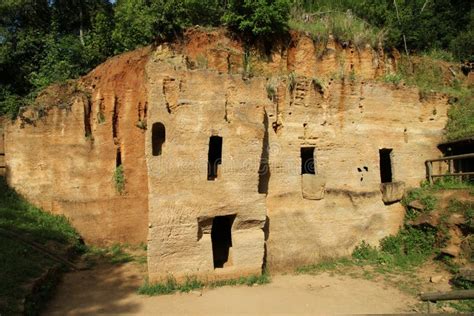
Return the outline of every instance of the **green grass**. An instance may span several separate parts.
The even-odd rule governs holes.
[[[132,255],[126,251],[127,245],[116,244],[109,247],[101,247],[91,246],[87,247],[87,251],[84,255],[84,257],[89,263],[94,264],[99,261],[104,262],[108,262],[112,264],[121,264],[134,261],[140,261],[141,259],[140,257],[137,259]]]
[[[325,260],[318,263],[297,268],[297,273],[314,274],[330,271],[339,271],[347,267],[360,266],[372,266],[374,272],[383,274],[392,272],[409,271],[421,265],[437,253],[436,242],[436,229],[429,227],[417,228],[406,226],[396,235],[383,238],[380,242],[379,248],[370,245],[364,241],[355,248],[351,256],[342,258]]]
[[[385,32],[384,31],[372,26],[365,21],[348,12],[339,12],[332,11],[324,13],[319,13],[304,22],[301,17],[307,15],[300,12],[295,12],[289,22],[289,28],[304,32],[308,32],[316,42],[323,43],[325,47],[331,34],[336,41],[352,43],[357,48],[361,50],[369,43],[372,47],[376,47],[384,41]]]
[[[470,182],[461,181],[455,178],[445,177],[447,178],[438,179],[431,185],[424,181],[419,188],[412,189],[407,192],[402,202],[407,207],[412,201],[417,200],[421,202],[425,207],[424,212],[431,212],[437,207],[438,201],[434,193],[444,190],[469,190],[471,194],[474,194],[474,184]],[[415,219],[410,216],[415,215],[412,210],[407,209],[408,220]]]
[[[448,111],[448,122],[446,126],[446,138],[449,140],[455,140],[474,136],[474,89],[462,87],[451,93],[451,99],[453,104]]]
[[[396,73],[391,73],[387,74],[382,77],[382,81],[396,85],[400,84],[402,82],[403,78],[400,74]]]
[[[452,213],[463,214],[465,221],[462,227],[470,232],[474,231],[474,202],[451,199],[446,209],[442,211],[439,225],[435,228],[427,225],[417,226],[411,226],[407,224],[394,236],[389,236],[382,239],[377,247],[372,246],[364,241],[356,247],[350,257],[324,260],[318,263],[297,268],[296,273],[313,274],[319,274],[325,272],[332,274],[345,274],[357,278],[384,280],[403,291],[413,295],[420,293],[422,281],[417,277],[417,270],[425,263],[432,259],[454,275],[459,271],[460,266],[458,262],[447,256],[441,256],[440,251],[449,233],[447,220]],[[456,189],[473,190],[474,184],[463,182],[454,179],[437,180],[433,186],[424,182],[420,188],[411,190],[407,193],[403,201],[406,207],[413,200],[419,200],[425,207],[424,212],[430,212],[436,209],[438,205],[438,200],[435,195],[439,190]],[[472,301],[458,301],[447,304],[460,312],[474,312],[474,305]],[[460,278],[451,280],[455,288],[473,289],[474,283]],[[406,222],[417,217],[420,213],[407,207]]]
[[[139,294],[153,296],[170,294],[178,292],[188,292],[206,287],[212,288],[226,286],[246,285],[251,286],[254,284],[266,284],[270,282],[270,277],[266,272],[260,275],[254,275],[235,279],[215,281],[207,283],[202,282],[195,277],[187,277],[185,283],[178,283],[171,275],[165,282],[152,284],[147,281],[139,288],[138,292]]]
[[[116,167],[115,172],[114,170],[113,178],[115,186],[116,189],[119,194],[122,194],[125,189],[125,177],[123,167],[123,165],[119,165],[121,166]]]
[[[474,136],[474,89],[468,86],[459,79],[459,74],[451,80],[446,80],[445,75],[446,69],[443,70],[443,64],[439,60],[449,60],[450,56],[446,55],[445,52],[435,50],[427,54],[410,59],[403,55],[399,62],[397,73],[386,75],[380,79],[386,82],[391,82],[397,84],[402,81],[408,85],[419,87],[421,100],[434,93],[438,93],[445,94],[448,98],[451,105],[448,112],[448,122],[446,126],[445,135],[447,140],[455,140]]]
[[[0,228],[15,231],[41,244],[53,241],[65,248],[72,245],[79,251],[83,251],[84,247],[80,244],[80,237],[65,217],[52,215],[41,210],[31,205],[13,190],[8,187],[4,178],[0,176]],[[57,264],[26,244],[0,235],[0,298],[0,314],[9,314],[18,312],[18,301],[27,294],[23,285],[38,277],[47,269]],[[41,308],[41,301],[34,306],[28,311],[34,313],[36,308]]]

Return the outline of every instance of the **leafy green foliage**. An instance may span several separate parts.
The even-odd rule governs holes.
[[[391,83],[397,85],[403,80],[402,76],[400,74],[396,73],[389,73],[391,74],[387,74],[382,77],[382,80],[387,83]]]
[[[452,97],[455,102],[450,108],[448,114],[449,119],[446,128],[446,136],[448,140],[455,140],[464,138],[469,137],[474,135],[474,89],[462,88],[464,89],[460,89],[456,95]]]
[[[82,55],[83,47],[76,37],[68,35],[57,38],[52,34],[48,36],[48,37],[45,43],[45,56],[39,62],[39,69],[30,73],[30,82],[34,89],[39,90],[53,83],[61,83],[66,81],[67,79],[77,77],[88,69],[87,64],[82,64],[83,59]]]
[[[370,265],[375,267],[377,272],[383,273],[390,271],[406,271],[418,267],[437,252],[436,243],[436,229],[430,228],[417,228],[406,226],[395,236],[388,236],[381,240],[379,248],[373,246],[363,241],[354,249],[351,258],[346,257],[335,259],[328,259],[316,264],[300,267],[297,270],[298,273],[304,273],[315,274],[327,271],[332,271],[339,270],[345,267]]]
[[[398,266],[417,265],[423,263],[425,260],[436,252],[436,229],[429,227],[424,227],[418,228],[407,226],[399,232],[396,236],[389,236],[383,239],[380,243],[380,247],[381,251],[391,255],[393,259],[393,263]]]
[[[419,188],[413,189],[407,192],[403,200],[404,205],[409,205],[413,201],[417,200],[421,202],[421,203],[425,208],[425,212],[429,212],[434,210],[437,204],[437,198],[433,194],[433,189],[427,185]]]
[[[349,11],[344,13],[328,11],[324,13],[318,14],[317,18],[309,19],[306,14],[299,12],[294,13],[290,22],[290,27],[297,30],[309,32],[316,41],[327,43],[330,34],[339,42],[353,43],[358,49],[363,49],[367,43],[373,47],[377,47],[384,42],[385,31],[370,25],[365,21],[356,16]]]
[[[149,1],[141,0],[119,0],[116,5],[114,17],[115,21],[115,27],[112,34],[112,38],[116,45],[115,51],[120,52],[134,49],[138,46],[146,45],[151,42],[154,37],[154,24],[156,20],[154,11]]]
[[[248,37],[259,37],[261,38],[278,34],[282,34],[286,30],[289,14],[290,4],[289,0],[230,0],[226,11],[223,17],[223,22],[236,32],[241,33]]]
[[[394,46],[400,49],[404,49],[403,37],[405,37],[408,50],[414,52],[418,52],[435,48],[452,50],[455,56],[460,59],[472,59],[474,41],[472,41],[474,26],[473,9],[470,1],[460,1],[438,0],[434,1],[418,0],[409,1],[405,0],[339,0],[335,1],[327,0],[310,1],[304,0],[295,0],[293,4],[294,12],[298,13],[305,12],[307,16],[320,17],[322,13],[342,13],[350,11],[355,15],[364,20],[373,27],[386,30],[386,43],[390,46]]]
[[[376,47],[384,38],[389,45],[404,48],[403,36],[407,42],[407,48],[413,52],[427,51],[430,58],[434,57],[446,60],[458,59],[473,60],[474,13],[468,1],[380,0],[321,0],[317,1],[297,0],[206,0],[118,0],[113,4],[106,0],[54,0],[50,1],[8,0],[0,3],[0,100],[0,115],[16,116],[20,107],[29,103],[39,90],[52,83],[59,82],[82,75],[112,55],[160,40],[167,40],[179,37],[183,29],[192,25],[213,26],[224,24],[250,41],[258,39],[267,48],[275,36],[284,34],[288,26],[288,19],[292,8],[291,28],[308,31],[321,43],[327,42],[330,32],[339,41],[352,43],[362,48],[367,42]],[[458,101],[450,112],[453,122],[448,129],[448,139],[463,137],[473,132],[472,94],[464,91],[452,93]],[[423,71],[418,69],[412,74],[407,71],[403,79],[421,86],[423,92],[441,89],[454,89],[439,84],[439,71],[424,61],[418,67],[425,67]],[[251,76],[252,70],[250,61],[247,57],[244,77]]]
[[[116,189],[118,193],[122,194],[125,188],[125,177],[123,167],[123,165],[119,165],[121,166],[116,167],[115,172],[114,170],[113,178],[115,186]]]
[[[470,13],[469,22],[464,31],[460,31],[456,37],[451,40],[449,48],[453,53],[459,60],[463,60],[474,61],[474,11],[471,6]]]

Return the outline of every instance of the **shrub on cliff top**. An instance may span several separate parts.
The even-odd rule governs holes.
[[[283,33],[287,30],[287,23],[290,11],[290,0],[230,0],[226,12],[221,20],[231,29],[248,37],[259,37],[272,36]]]

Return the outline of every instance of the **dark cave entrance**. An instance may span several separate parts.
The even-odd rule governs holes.
[[[157,122],[159,123],[154,123],[152,126],[152,155],[154,156],[158,156],[162,154],[162,146],[165,142],[166,138],[166,133],[165,126],[161,123]]]
[[[314,153],[315,148],[313,147],[302,147],[301,150],[301,174],[315,174]]]
[[[213,257],[214,268],[223,268],[224,266],[228,266],[232,264],[231,261],[230,251],[232,246],[232,241],[231,230],[235,215],[228,215],[226,216],[218,216],[214,217],[212,227],[211,234]]]
[[[211,181],[215,180],[218,176],[218,167],[222,162],[222,137],[218,136],[211,136],[209,141],[208,164],[208,171],[207,180]]]
[[[392,182],[392,160],[391,162],[392,149],[384,148],[379,150],[380,166],[380,170],[381,182],[383,183],[387,183]]]

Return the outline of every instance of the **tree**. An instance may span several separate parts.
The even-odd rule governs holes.
[[[289,16],[290,4],[289,0],[230,0],[226,11],[222,20],[230,28],[236,32],[241,33],[248,38],[257,38],[270,37],[275,35],[284,33],[287,28],[287,24]]]
[[[112,38],[115,44],[115,53],[131,50],[140,45],[146,45],[150,43],[154,37],[156,20],[156,15],[149,1],[143,0],[118,0],[116,4],[114,17],[115,23],[115,27],[112,34]]]

